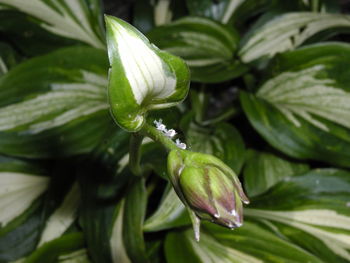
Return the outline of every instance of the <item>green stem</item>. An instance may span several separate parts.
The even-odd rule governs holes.
[[[176,149],[179,149],[175,143],[168,137],[162,132],[158,130],[154,127],[153,126],[148,124],[149,123],[145,123],[141,131],[142,134],[149,137],[155,141],[160,143],[169,151]]]
[[[130,138],[129,151],[129,166],[132,173],[137,176],[141,176],[142,174],[142,170],[140,165],[141,153],[141,147],[144,136],[137,133],[133,133]]]

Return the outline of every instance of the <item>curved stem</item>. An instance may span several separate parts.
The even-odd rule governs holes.
[[[141,147],[144,136],[137,133],[133,133],[130,138],[129,151],[129,166],[132,173],[137,176],[141,176],[142,174],[142,170],[140,165],[141,153]]]
[[[179,149],[177,145],[168,137],[162,132],[158,130],[154,127],[153,126],[148,124],[149,123],[145,123],[141,131],[142,134],[149,137],[155,141],[160,143],[169,151],[176,149]]]

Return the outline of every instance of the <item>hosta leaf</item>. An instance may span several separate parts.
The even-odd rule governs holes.
[[[5,172],[0,172],[0,179],[2,183],[0,190],[0,196],[2,196],[0,203],[0,207],[1,211],[0,220],[1,225],[4,226],[9,222],[18,216],[22,213],[31,205],[33,201],[37,198],[46,190],[48,186],[49,179],[48,177],[29,174],[11,172],[7,172],[3,171]]]
[[[350,176],[349,172],[333,169],[318,169],[309,172],[301,176],[293,176],[275,185],[270,191],[263,195],[252,200],[252,208],[246,209],[245,212],[246,216],[251,216],[258,220],[258,218],[288,226],[280,233],[287,237],[291,236],[294,242],[301,245],[326,262],[348,262],[350,259],[350,214],[349,206],[350,194]],[[313,245],[303,242],[303,236],[310,239],[310,236],[314,238]],[[325,248],[330,252],[324,253]],[[288,228],[293,228],[296,230],[288,230]]]
[[[223,23],[228,23],[233,14],[241,4],[242,4],[247,0],[222,0],[218,1],[210,0],[191,0],[186,2],[188,8],[191,15],[195,15],[209,17],[213,19],[217,20]]]
[[[242,60],[247,63],[263,58],[272,58],[275,54],[294,49],[302,44],[311,37],[320,32],[327,30],[333,30],[332,33],[339,32],[334,30],[345,28],[350,29],[350,22],[349,17],[345,15],[310,12],[296,12],[294,13],[289,13],[278,16],[270,20],[259,26],[254,27],[242,40],[240,46],[239,54]]]
[[[9,262],[25,255],[35,248],[37,240],[39,237],[44,218],[43,216],[44,202],[44,191],[48,189],[49,178],[46,170],[36,165],[26,162],[4,157],[0,157],[0,176],[1,180],[0,193],[0,219],[1,223],[0,228],[0,262]]]
[[[38,247],[42,246],[43,244],[61,236],[72,224],[75,220],[77,216],[77,212],[80,201],[80,190],[78,184],[75,182],[65,197],[62,203],[53,213],[48,219],[45,226],[38,244]]]
[[[145,115],[148,110],[166,108],[177,104],[184,100],[188,92],[189,80],[189,72],[185,63],[179,58],[160,50],[149,42],[147,38],[129,24],[117,18],[106,16],[108,53],[111,67],[109,75],[109,84],[108,88],[110,105],[111,105],[112,113],[117,123],[123,128],[129,131],[135,131],[140,130],[145,120]]]
[[[80,220],[84,233],[89,253],[94,262],[128,262],[122,238],[123,220],[123,202],[121,199],[125,191],[130,175],[128,170],[124,169],[127,164],[126,154],[128,149],[128,142],[129,136],[125,131],[112,129],[107,135],[105,141],[101,142],[88,158],[82,161],[79,171],[79,180],[81,189],[82,199],[80,209]]]
[[[183,8],[185,4],[185,0],[172,1],[170,0],[155,0],[157,1],[149,0],[136,0],[133,7],[133,25],[137,28],[143,33],[147,33],[149,31],[155,26],[166,24],[179,17],[186,16],[187,10]]]
[[[261,226],[253,222],[246,221],[244,226],[234,231],[227,230],[227,229],[210,224],[205,226],[205,228],[202,232],[200,242],[196,242],[193,238],[189,230],[180,232],[170,232],[167,236],[165,244],[165,252],[168,263],[176,262],[180,263],[185,262],[198,262],[215,263],[213,262],[242,263],[265,263],[276,262],[283,263],[287,262],[291,263],[304,262],[323,262],[314,256],[291,243],[266,230]]]
[[[78,44],[79,42],[74,40],[65,38],[51,33],[44,29],[38,24],[36,19],[34,19],[26,14],[17,11],[13,9],[8,9],[2,10],[0,7],[0,19],[2,22],[0,25],[0,31],[2,35],[6,36],[6,42],[10,44],[18,53],[26,57],[31,57],[45,54],[54,50],[60,48],[70,45]]]
[[[280,181],[289,176],[301,174],[308,171],[308,165],[306,164],[291,162],[268,153],[258,152],[252,151],[245,165],[244,170],[244,181],[245,189],[249,197],[255,196],[261,194]]]
[[[189,225],[191,222],[187,215],[185,207],[177,195],[173,188],[169,184],[169,186],[165,192],[163,197],[158,208],[145,222],[143,227],[144,231],[148,231],[150,232],[163,230],[184,225]]]
[[[308,158],[320,160],[345,166],[349,166],[349,148],[350,138],[349,134],[350,122],[349,108],[350,96],[347,85],[349,77],[347,70],[350,53],[350,46],[346,44],[329,43],[331,44],[318,45],[306,47],[299,50],[290,52],[280,56],[270,68],[276,76],[267,81],[259,90],[255,96],[242,93],[241,100],[245,111],[251,123],[264,138],[276,148],[296,158]]]
[[[234,126],[226,123],[220,123],[216,125],[212,128],[201,127],[192,122],[189,127],[186,133],[186,141],[189,146],[193,151],[211,154],[219,158],[223,161],[229,166],[238,174],[239,174],[243,164],[245,156],[245,147],[244,142],[241,136]]]
[[[1,76],[8,72],[17,62],[17,55],[13,48],[5,43],[1,42],[0,43],[0,76]]]
[[[220,82],[231,79],[240,75],[245,71],[245,67],[234,57],[237,47],[239,39],[238,33],[230,27],[226,26],[207,18],[195,17],[184,17],[170,24],[155,28],[147,35],[158,47],[183,58],[189,66],[191,70],[191,79],[195,81],[213,83]]]
[[[88,251],[85,249],[81,249],[67,254],[64,254],[58,257],[58,262],[61,263],[89,263],[91,262],[88,257]]]
[[[107,62],[104,52],[93,48],[76,47],[64,49],[51,53],[47,55],[29,60],[17,66],[0,78],[0,114],[1,118],[0,125],[0,139],[1,151],[8,154],[30,157],[42,157],[77,154],[89,151],[105,132],[110,123],[110,119],[107,111],[108,107],[106,95],[106,89],[107,81],[106,76]],[[17,147],[18,143],[22,147]]]
[[[40,248],[36,250],[27,258],[22,262],[26,263],[30,263],[45,262],[49,263],[62,262],[68,262],[64,260],[67,255],[80,250],[84,248],[84,237],[82,233],[77,232],[71,233],[64,235],[61,237],[53,240],[45,244]],[[86,258],[83,257],[86,263]]]
[[[112,233],[110,238],[110,242],[112,258],[112,262],[116,263],[120,262],[125,263],[131,263],[131,261],[128,256],[126,252],[123,237],[123,228],[125,223],[123,223],[124,209],[124,203],[122,203],[117,216],[114,223]]]
[[[90,0],[86,1],[80,0],[47,1],[43,0],[34,0],[29,3],[27,0],[0,0],[0,6],[5,4],[5,7],[11,7],[28,14],[38,19],[41,26],[45,29],[55,34],[84,42],[96,48],[104,48],[104,43],[102,40],[103,33],[100,21],[99,6],[97,0]]]
[[[125,245],[125,249],[128,255],[132,262],[139,263],[148,262],[143,234],[143,224],[146,211],[147,201],[147,194],[145,186],[145,181],[142,179],[137,180],[128,193],[125,198],[125,207],[123,219],[123,238]]]

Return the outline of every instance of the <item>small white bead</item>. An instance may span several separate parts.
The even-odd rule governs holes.
[[[165,133],[167,137],[172,138],[176,135],[176,131],[174,129],[170,129],[165,132]]]
[[[185,143],[183,143],[178,139],[176,139],[176,143],[177,147],[181,148],[182,149],[186,149],[187,147]]]

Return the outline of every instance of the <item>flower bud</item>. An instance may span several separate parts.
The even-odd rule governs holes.
[[[241,226],[243,222],[242,202],[248,205],[249,201],[243,191],[241,184],[233,171],[229,167],[216,157],[207,154],[197,153],[179,149],[170,152],[168,158],[168,173],[175,190],[182,201],[189,208],[201,219],[209,220],[215,223],[232,229]]]
[[[105,16],[106,22],[106,29],[108,52],[110,64],[108,92],[108,96],[112,115],[119,126],[130,132],[134,132],[140,130],[144,124],[147,113],[150,110],[166,108],[173,106],[184,100],[187,95],[190,77],[188,68],[183,60],[164,51],[160,50],[147,39],[144,35],[131,25],[120,19],[110,16]]]

